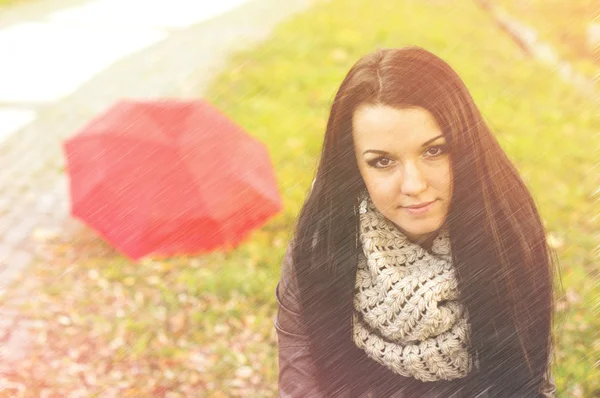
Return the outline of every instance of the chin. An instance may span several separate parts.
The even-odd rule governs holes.
[[[436,219],[434,220],[424,220],[416,222],[407,222],[403,220],[405,222],[394,222],[394,224],[402,230],[411,235],[416,236],[429,234],[438,231],[442,226],[444,220]]]

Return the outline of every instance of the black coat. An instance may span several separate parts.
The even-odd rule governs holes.
[[[298,285],[294,271],[289,246],[283,260],[281,277],[277,285],[276,294],[278,309],[275,321],[275,327],[277,331],[279,351],[279,397],[325,397],[319,391],[314,364],[309,351],[309,339],[302,319]],[[461,392],[460,385],[465,380],[449,381],[424,382],[411,378],[393,374],[389,385],[379,384],[368,387],[367,392],[361,394],[359,398],[376,397],[397,398],[420,397],[460,398],[467,395]],[[546,379],[539,397],[551,398],[555,396],[556,387],[553,378]],[[341,397],[355,397],[351,387],[347,387]],[[479,398],[488,398],[489,394],[485,391],[475,396]],[[365,354],[364,360],[372,361]]]

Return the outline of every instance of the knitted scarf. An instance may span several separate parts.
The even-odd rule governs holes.
[[[466,308],[457,301],[459,294],[456,277],[452,262],[450,242],[447,227],[443,226],[438,232],[430,252],[412,242],[388,219],[375,208],[368,194],[363,193],[359,207],[361,248],[359,254],[355,288],[353,322],[353,340],[357,347],[365,351],[368,356],[398,374],[424,381],[451,380],[465,377],[471,370],[473,361],[466,349],[470,346],[470,327]]]

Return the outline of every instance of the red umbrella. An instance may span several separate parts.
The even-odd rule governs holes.
[[[131,259],[136,260],[150,253],[165,256],[206,252],[225,245],[236,247],[251,230],[262,225],[283,208],[272,166],[266,147],[247,133],[206,101],[135,101],[125,100],[117,103],[106,112],[94,119],[78,133],[63,144],[70,183],[71,213],[97,231],[113,246]]]

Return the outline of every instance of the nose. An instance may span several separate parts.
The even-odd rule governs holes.
[[[404,168],[404,172],[402,180],[401,189],[402,193],[409,196],[417,196],[421,193],[427,188],[427,184],[426,180],[415,163],[411,162],[407,162]]]

